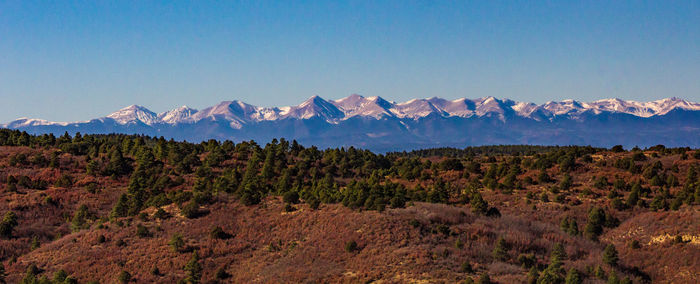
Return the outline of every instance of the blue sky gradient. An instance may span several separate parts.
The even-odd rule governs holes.
[[[0,1],[0,122],[7,122],[21,116],[67,121],[100,117],[129,104],[141,104],[157,112],[183,105],[200,108],[226,100],[238,99],[261,106],[295,105],[314,94],[333,100],[355,93],[397,101],[434,96],[448,98],[493,96],[540,103],[551,100],[575,99],[586,101],[612,97],[645,101],[674,96],[700,102],[700,1],[562,1],[353,1],[343,2],[299,1],[80,1],[10,1]]]

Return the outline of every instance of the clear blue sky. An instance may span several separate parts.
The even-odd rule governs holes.
[[[50,1],[0,0],[0,123],[23,116],[68,121],[100,117],[129,104],[140,104],[158,112],[186,104],[199,109],[226,100],[238,99],[261,106],[297,104],[313,94],[333,100],[354,93],[400,101],[418,97],[437,96],[447,98],[492,96],[539,103],[570,98],[585,101],[611,97],[639,100],[650,100],[675,96],[700,102],[700,1],[694,1],[558,1],[375,1],[330,2],[312,1],[178,1],[174,3],[151,1]]]

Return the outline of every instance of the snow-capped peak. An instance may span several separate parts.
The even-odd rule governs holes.
[[[188,118],[198,111],[185,105],[175,109],[158,114],[158,119],[164,123],[173,124],[185,122]]]
[[[144,107],[137,105],[132,105],[127,107],[126,107],[119,110],[106,116],[108,118],[114,119],[117,123],[122,124],[135,123],[139,122],[143,123],[147,125],[151,125],[159,122],[158,115]]]
[[[375,96],[366,98],[360,95],[354,94],[350,96],[330,102],[343,112],[346,118],[357,116],[380,118],[384,116],[393,116],[389,109],[394,105],[379,97]]]
[[[336,106],[320,97],[315,95],[311,97],[299,105],[291,107],[285,113],[284,117],[287,118],[308,119],[314,117],[320,117],[330,121],[340,119],[344,117],[345,113],[336,107]]]
[[[506,99],[501,100],[491,96],[474,99],[463,98],[450,100],[434,97],[423,99],[414,99],[401,103],[390,102],[378,96],[368,97],[354,94],[344,98],[328,101],[318,96],[313,96],[296,106],[280,107],[259,107],[236,100],[223,102],[199,111],[190,107],[184,106],[158,114],[156,114],[144,107],[136,105],[128,106],[97,120],[111,119],[120,124],[132,124],[141,123],[146,125],[196,123],[202,120],[221,121],[228,123],[233,128],[239,129],[245,124],[263,121],[272,121],[282,119],[303,119],[320,118],[332,124],[355,117],[363,117],[375,119],[391,118],[400,119],[419,119],[433,115],[441,117],[495,117],[503,121],[516,117],[529,118],[537,121],[552,120],[556,117],[579,118],[585,113],[595,114],[610,113],[628,114],[640,117],[647,117],[663,115],[677,109],[692,111],[700,111],[700,104],[673,97],[647,102],[629,101],[615,98],[598,100],[587,103],[569,99],[557,102],[551,101],[541,105],[525,102],[517,102]],[[0,126],[10,128],[75,124],[83,122],[65,123],[36,119],[22,118]]]

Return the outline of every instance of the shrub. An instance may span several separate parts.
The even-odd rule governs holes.
[[[169,243],[174,252],[180,252],[184,249],[185,245],[185,242],[181,234],[177,233],[176,233],[171,236]]]
[[[316,210],[320,207],[320,203],[321,203],[319,199],[314,197],[307,199],[306,202],[309,206],[311,209]]]
[[[358,250],[358,245],[355,240],[351,240],[353,241],[346,242],[345,247],[345,251],[350,253],[354,252]]]
[[[184,217],[192,219],[192,218],[196,218],[200,216],[199,205],[195,202],[191,201],[181,208],[181,213]]]
[[[215,278],[219,280],[223,280],[228,278],[231,276],[226,272],[225,267],[220,267],[220,268],[216,270],[215,274]]]
[[[571,268],[568,272],[565,281],[566,284],[579,284],[583,282],[582,277],[580,272],[574,268]]]
[[[597,265],[594,271],[594,275],[598,278],[601,279],[605,279],[606,277],[606,273],[604,269],[599,265]]]
[[[287,212],[292,212],[296,210],[296,208],[292,205],[290,203],[286,203],[284,207],[284,211]]]
[[[169,218],[170,216],[166,211],[161,208],[158,208],[156,212],[154,214],[154,218],[160,219],[163,220]]]
[[[34,250],[40,247],[40,243],[37,236],[34,236],[32,239],[30,246],[30,249],[33,250]]]
[[[286,203],[292,204],[296,204],[299,203],[299,196],[297,192],[295,191],[290,191],[283,194],[283,201]]]
[[[161,274],[161,273],[158,267],[154,264],[151,270],[151,275],[158,276],[162,275]]]
[[[461,268],[460,271],[464,273],[473,273],[474,271],[472,266],[471,263],[465,261],[461,264]]]
[[[518,263],[520,263],[523,268],[529,268],[533,267],[536,263],[536,256],[533,254],[520,254],[518,257]]]
[[[148,228],[140,224],[137,225],[137,231],[136,229],[137,236],[141,237],[142,238],[150,237],[151,235],[151,234],[148,229]]]
[[[225,232],[221,227],[218,226],[213,228],[212,229],[210,232],[210,237],[214,239],[218,239],[225,240],[223,239],[228,239],[232,236],[230,234]]]
[[[118,279],[120,283],[128,283],[130,282],[132,277],[130,273],[124,270],[123,271],[122,270],[118,276]]]
[[[68,276],[67,272],[65,270],[61,269],[54,273],[53,280],[56,283],[61,283],[64,281],[65,281]]]
[[[492,283],[488,274],[486,273],[482,273],[480,277],[477,282],[479,284],[490,284]]]

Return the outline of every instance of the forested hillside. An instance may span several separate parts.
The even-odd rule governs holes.
[[[0,256],[4,280],[9,283],[103,283],[126,282],[193,283],[373,282],[558,283],[698,283],[700,276],[700,150],[686,148],[667,148],[662,145],[644,149],[578,147],[504,146],[429,149],[410,152],[379,154],[355,148],[323,149],[282,139],[267,143],[219,141],[191,143],[134,135],[30,135],[25,132],[0,129]]]

